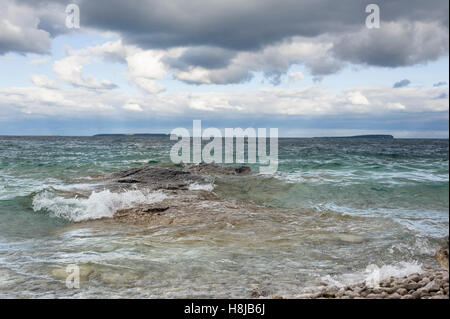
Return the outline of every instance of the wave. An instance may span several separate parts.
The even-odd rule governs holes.
[[[391,277],[401,278],[416,273],[421,273],[424,271],[421,263],[415,261],[409,262],[403,261],[395,264],[382,265],[380,266],[373,264],[368,265],[365,270],[351,273],[333,276],[328,275],[321,278],[321,280],[331,285],[339,287],[356,284],[367,281],[382,281],[390,278]]]
[[[367,183],[367,181],[373,182],[384,183],[390,185],[407,185],[421,183],[444,183],[449,181],[448,174],[447,172],[413,171],[404,172],[376,171],[371,172],[364,169],[358,170],[323,170],[286,172],[280,172],[274,176],[289,183],[307,183],[320,184],[337,183],[347,185],[362,184]]]
[[[199,190],[204,190],[209,192],[213,191],[215,187],[213,183],[207,184],[191,183],[193,184],[190,184],[188,189],[192,191]]]
[[[78,197],[70,198],[60,196],[50,191],[46,190],[35,195],[32,202],[32,207],[35,212],[44,211],[49,212],[51,216],[62,218],[76,222],[113,216],[115,212],[121,209],[130,208],[136,205],[143,204],[150,204],[164,200],[168,196],[160,192],[153,192],[137,190],[132,190],[119,193],[114,193],[108,190],[104,190],[99,192],[92,192],[89,197],[83,198]]]

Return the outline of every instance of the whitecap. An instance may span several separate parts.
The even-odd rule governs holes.
[[[114,193],[108,190],[104,190],[99,192],[92,192],[88,198],[70,198],[59,196],[52,192],[46,190],[34,196],[32,204],[33,210],[37,212],[42,210],[46,210],[53,216],[70,220],[75,222],[113,216],[115,212],[121,209],[129,208],[141,204],[150,204],[164,200],[168,196],[160,192],[149,192],[138,190],[132,190],[120,193]]]
[[[188,189],[192,191],[195,190],[203,190],[211,192],[214,188],[215,187],[213,183],[207,184],[191,183],[193,184],[190,184]]]

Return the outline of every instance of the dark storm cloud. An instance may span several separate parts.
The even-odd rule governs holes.
[[[407,79],[402,79],[404,80],[399,81],[395,83],[394,82],[393,88],[400,88],[408,86],[411,82]]]
[[[220,48],[214,47],[206,47],[202,46],[200,47],[196,47],[190,48],[179,57],[177,58],[171,58],[167,57],[162,61],[164,62],[173,68],[176,68],[182,70],[187,70],[189,66],[199,66],[208,69],[217,69],[226,67],[229,63],[232,58],[236,55],[236,52]]]
[[[88,1],[80,1],[81,13],[84,21],[87,25],[106,30],[112,30],[122,33],[127,41],[146,47],[161,47],[203,45],[214,46],[236,50],[253,50],[295,35],[311,37],[326,33],[346,33],[365,24],[365,6],[371,2],[348,0],[326,0],[284,1],[262,0],[197,1],[183,1],[179,0],[165,1],[149,1],[139,0],[131,2],[119,0],[106,0]],[[382,22],[402,20],[413,21],[436,21],[446,26],[448,25],[448,0],[422,1],[386,1],[377,1],[380,7]]]
[[[373,1],[341,0],[286,0],[282,1],[270,0],[187,1],[179,0],[164,1],[140,0],[131,1],[115,0],[72,0],[80,6],[81,28],[118,32],[125,43],[137,45],[141,48],[191,47],[179,61],[165,61],[173,67],[183,69],[193,66],[201,66],[208,69],[215,69],[227,66],[234,52],[255,51],[279,43],[294,36],[309,38],[324,36],[334,45],[328,54],[335,61],[326,63],[305,61],[313,75],[320,76],[336,72],[343,62],[389,67],[405,66],[435,60],[448,54],[448,0],[379,0],[381,29],[366,29],[365,22],[367,15],[364,8]],[[38,29],[54,36],[67,32],[74,32],[64,27],[64,8],[69,3],[65,0],[34,1],[30,0],[15,0],[16,4],[25,5],[36,10],[39,20]],[[28,39],[21,42],[38,49],[24,47],[23,51],[38,52],[42,51],[38,44]],[[10,45],[0,37],[1,52],[16,51],[17,47]],[[13,0],[5,0],[7,4]]]

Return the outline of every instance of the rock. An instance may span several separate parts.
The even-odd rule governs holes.
[[[417,291],[415,291],[411,294],[409,295],[411,295],[413,299],[420,299],[421,296],[421,292]]]
[[[336,297],[339,298],[343,296],[344,296],[345,292],[345,290],[346,289],[342,288],[336,293]]]
[[[418,283],[422,286],[424,286],[430,282],[430,279],[427,277],[423,277],[421,281]]]
[[[361,292],[360,293],[361,298],[362,297],[366,297],[369,293],[367,291],[363,291]]]
[[[139,279],[139,276],[135,274],[129,273],[108,272],[105,272],[101,274],[100,278],[104,283],[109,284],[124,285],[131,284]]]
[[[112,174],[112,176],[118,183],[133,184],[145,184],[153,188],[157,189],[161,188],[166,189],[179,189],[186,188],[191,183],[204,181],[204,178],[190,173],[190,172],[177,168],[167,168],[147,165],[137,167],[128,169]]]
[[[378,287],[376,287],[372,289],[372,292],[376,294],[380,294],[384,291],[380,288]]]
[[[429,283],[423,288],[426,289],[430,292],[436,292],[440,290],[440,286],[434,281],[433,281]]]
[[[252,296],[250,297],[256,298],[263,297],[267,297],[270,293],[268,291],[264,290],[260,290],[259,288],[256,288],[252,290],[250,295]]]
[[[410,276],[409,275],[408,279],[415,282],[419,282],[421,278],[420,278],[419,274],[414,274]]]
[[[352,288],[353,292],[357,293],[355,294],[360,294],[363,289],[363,288],[357,286]]]
[[[421,286],[417,283],[408,283],[403,286],[408,290],[415,290]]]
[[[402,296],[406,295],[407,294],[407,290],[404,288],[399,288],[398,290],[397,288],[397,293]]]
[[[449,236],[447,236],[445,240],[445,244],[436,252],[435,256],[439,263],[440,263],[441,267],[445,269],[449,269]]]
[[[424,287],[422,288],[420,288],[416,291],[420,292],[421,295],[425,295],[429,294],[429,292],[428,288]]]
[[[73,270],[65,268],[55,268],[50,271],[51,275],[55,278],[59,280],[66,280],[70,274],[73,274],[74,272]],[[88,280],[90,275],[94,272],[94,268],[92,266],[88,265],[78,265],[79,269],[79,275],[80,281],[84,281]]]
[[[358,293],[354,292],[350,290],[348,290],[345,292],[345,296],[347,296],[351,298],[354,298],[358,296]]]
[[[388,288],[383,288],[383,291],[387,293],[387,294],[391,294],[395,292],[397,288],[395,287],[386,287]]]
[[[440,290],[441,288],[438,286],[440,285],[434,284],[432,286],[428,288],[428,291],[431,292],[435,292]]]
[[[202,162],[202,163],[191,165],[187,168],[190,172],[197,173],[215,174],[232,175],[243,175],[248,174],[252,171],[249,167],[245,166],[221,166],[214,163],[206,163]]]
[[[338,234],[337,236],[338,240],[343,241],[341,242],[354,243],[360,243],[364,241],[364,238],[361,236],[349,234]]]
[[[370,287],[363,283],[346,286],[339,289],[335,287],[327,288],[323,288],[319,298],[365,299],[378,299],[382,298],[391,299],[433,299],[448,298],[449,291],[448,270],[436,269],[432,268],[424,274],[413,274],[407,277],[397,278],[392,277],[386,280],[380,281],[380,287]]]

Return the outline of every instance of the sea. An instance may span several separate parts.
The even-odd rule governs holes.
[[[160,201],[168,196],[158,191],[147,191],[143,189],[111,190],[99,176],[142,165],[170,165],[170,150],[175,142],[164,136],[30,137],[0,136],[0,298],[248,298],[257,295],[263,297],[298,297],[317,290],[324,284],[342,286],[363,281],[376,272],[380,279],[422,272],[427,265],[436,265],[434,255],[449,231],[449,139],[279,138],[279,169],[272,175],[259,174],[257,164],[249,164],[253,173],[243,176],[215,176],[208,185],[192,185],[191,189],[213,193],[224,205],[228,203],[251,207],[234,216],[209,219],[207,215],[201,223],[162,225],[132,225],[106,222],[117,210]],[[72,265],[79,267],[81,278],[79,287],[69,287],[66,280]]]

